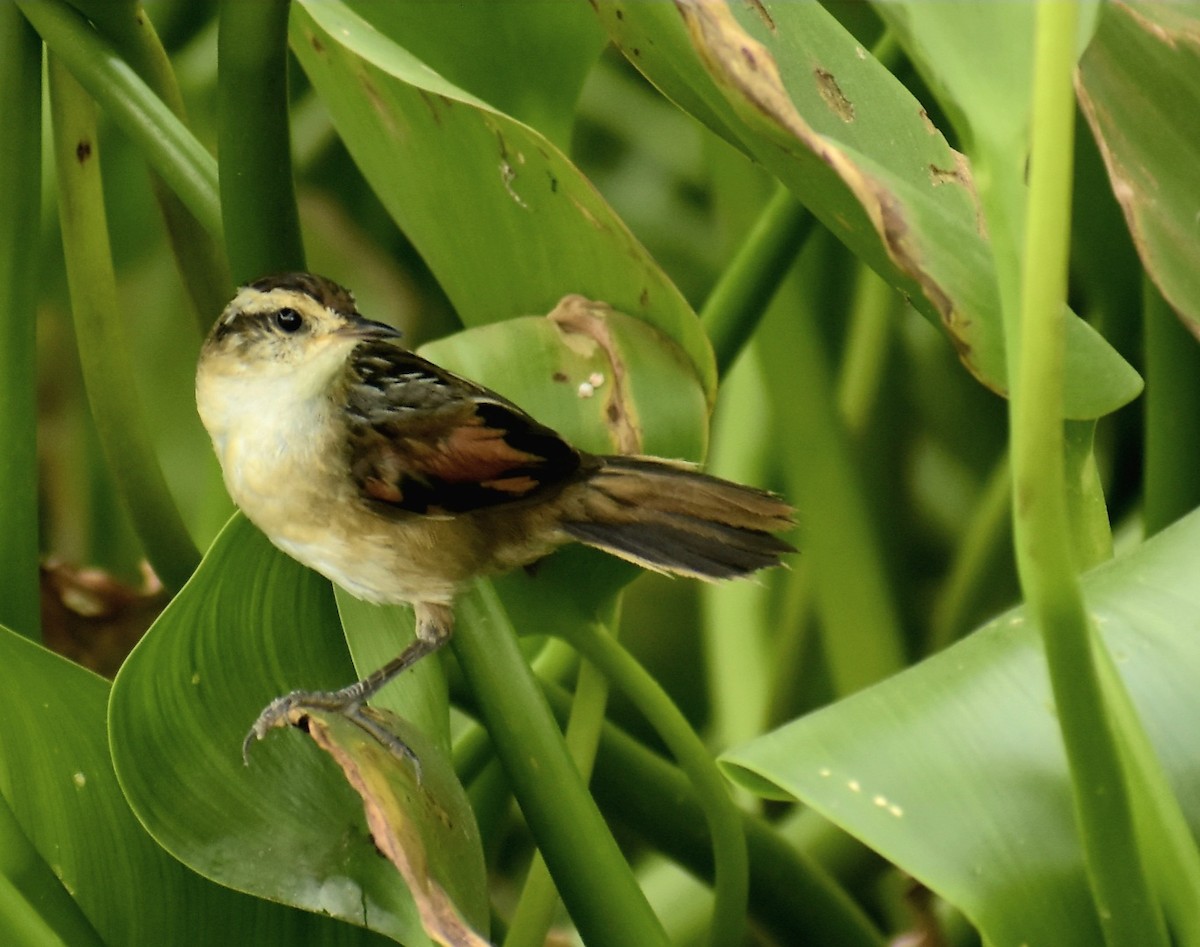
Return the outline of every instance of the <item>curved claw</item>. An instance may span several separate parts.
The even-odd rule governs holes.
[[[294,691],[277,698],[265,707],[253,724],[243,741],[242,752],[244,764],[249,766],[249,752],[254,740],[262,740],[271,729],[300,723],[292,717],[295,711],[316,710],[337,713],[352,722],[398,757],[413,765],[419,782],[421,774],[420,761],[412,749],[400,738],[385,727],[376,712],[364,705],[358,691],[349,688],[339,691]]]
[[[242,745],[242,753],[244,764],[249,766],[249,752],[254,740],[263,740],[269,730],[290,725],[289,714],[294,709],[305,706],[320,707],[319,698],[331,696],[322,692],[294,691],[275,699],[263,709],[244,738]],[[308,700],[316,697],[317,701]]]

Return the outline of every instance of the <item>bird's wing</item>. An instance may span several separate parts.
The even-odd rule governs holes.
[[[457,513],[526,499],[573,477],[581,466],[581,455],[555,433],[494,392],[459,377],[391,343],[371,341],[358,344],[348,361],[345,391],[350,470],[362,496],[380,510],[437,515]]]

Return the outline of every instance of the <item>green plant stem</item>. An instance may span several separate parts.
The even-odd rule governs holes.
[[[1095,457],[1094,444],[1096,420],[1067,420],[1064,424],[1064,474],[1068,523],[1072,531],[1071,542],[1076,572],[1083,572],[1112,557],[1112,537],[1106,502]]]
[[[803,558],[791,570],[784,587],[777,623],[778,633],[774,648],[767,709],[767,728],[773,728],[796,716],[798,697],[804,681],[802,674],[806,654],[810,653],[815,614],[815,593],[812,567],[807,559]]]
[[[778,419],[773,419],[774,441],[780,452],[780,464],[787,477],[784,492],[800,511],[801,545],[805,549],[822,636],[822,645],[835,694],[845,695],[891,675],[905,666],[903,631],[883,555],[846,430],[836,406],[837,397],[823,335],[816,314],[817,300],[790,295],[793,290],[789,285],[786,310],[776,303],[763,330],[761,351],[767,376],[772,379],[771,404],[780,406]],[[824,261],[816,256],[802,263],[813,269]],[[793,674],[795,669],[780,667],[778,673]]]
[[[715,867],[713,919],[710,928],[710,943],[714,945],[734,945],[740,943],[744,935],[748,887],[748,857],[739,812],[733,801],[728,786],[702,742],[658,683],[612,638],[603,634],[592,624],[563,629],[562,636],[606,674],[634,703],[651,724],[694,785],[711,834]]]
[[[528,824],[575,925],[590,947],[616,947],[665,945],[665,935],[586,788],[517,642],[515,633],[492,584],[481,580],[458,603],[459,626],[451,643]]]
[[[222,163],[221,202],[229,257],[235,281],[242,283],[267,274],[305,269],[305,260],[292,174],[287,69],[289,0],[221,0],[218,52],[219,66],[219,145]]]
[[[582,662],[579,668],[578,679],[565,732],[565,740],[572,758],[585,782],[590,779],[607,707],[608,683],[604,675],[590,663]],[[544,859],[535,851],[517,907],[512,917],[504,943],[505,947],[540,947],[545,943],[554,919],[558,896]],[[615,610],[609,625],[614,629],[618,627]]]
[[[1006,453],[998,461],[988,479],[974,513],[956,548],[949,576],[942,585],[932,611],[927,649],[931,653],[942,649],[969,630],[966,623],[972,603],[989,578],[988,566],[1005,534],[1011,527],[1011,507],[1012,489],[1009,459]]]
[[[485,728],[473,722],[462,730],[455,740],[453,746],[454,771],[464,786],[474,782],[495,758],[494,749]]]
[[[837,402],[839,413],[848,432],[856,439],[862,434],[876,400],[881,385],[892,332],[892,312],[897,296],[891,286],[864,264],[859,264],[857,277],[837,389]]]
[[[703,879],[713,878],[713,849],[704,814],[694,786],[679,769],[611,723],[603,725],[591,788],[603,810],[658,850]],[[837,944],[841,947],[883,947],[884,939],[871,921],[829,874],[800,847],[785,838],[778,827],[755,815],[740,813],[749,856],[749,902],[753,918],[783,943],[795,942],[799,931],[816,944]],[[573,697],[562,687],[542,682],[543,693],[560,725],[568,721]],[[477,696],[469,692],[456,693],[457,702],[469,713],[478,713]],[[826,826],[825,837],[833,836]]]
[[[5,446],[0,451],[0,523],[5,524],[0,539],[0,575],[4,576],[5,595],[0,596],[0,624],[36,640],[40,638],[38,555],[38,506],[36,440],[36,360],[35,305],[38,286],[36,245],[29,232],[38,222],[41,168],[41,44],[18,10],[9,3],[0,7],[0,115],[4,116],[4,134],[0,138],[0,393],[0,432]]]
[[[1078,7],[1075,2],[1038,5],[1030,177],[1024,240],[1018,338],[1010,338],[1010,402],[1016,551],[1022,587],[1028,605],[1042,633],[1053,692],[1068,759],[1086,869],[1106,942],[1110,945],[1165,945],[1167,940],[1162,917],[1152,897],[1138,841],[1128,783],[1125,778],[1113,718],[1105,704],[1093,649],[1103,648],[1087,617],[1073,559],[1064,474],[1063,405],[1064,332],[1074,111],[1071,81]]]
[[[1200,504],[1200,477],[1196,477],[1196,458],[1200,456],[1200,347],[1149,279],[1144,279],[1142,288],[1145,373],[1148,380],[1144,402],[1144,450],[1143,515],[1145,534],[1152,535]]]
[[[222,240],[216,161],[103,37],[63,0],[15,0],[18,7],[70,72],[115,123],[135,142],[143,156],[216,241]]]
[[[719,373],[723,375],[732,364],[758,326],[771,300],[815,225],[815,219],[782,184],[778,185],[744,241],[710,293],[699,315],[714,350]]]
[[[761,684],[772,676],[774,631],[769,616],[769,587],[761,582],[704,583],[700,592],[704,661],[707,674],[710,711],[706,733],[711,746],[722,749],[747,740],[764,731],[768,694]],[[708,467],[712,473],[736,482],[764,483],[770,448],[759,427],[746,423],[746,417],[755,413],[768,397],[757,352],[754,346],[724,380],[713,422]]]
[[[205,333],[216,314],[220,312],[228,298],[231,283],[222,248],[208,233],[179,197],[173,193],[159,174],[155,171],[151,176],[155,195],[164,219],[176,264],[193,305],[201,333]],[[181,122],[188,123],[182,95],[168,56],[148,16],[139,3],[117,3],[110,0],[89,0],[85,5],[76,0],[77,4],[152,90]]]
[[[49,68],[55,155],[63,245],[80,359],[91,410],[110,471],[152,566],[168,588],[179,589],[199,564],[200,556],[188,533],[161,472],[133,381],[135,375],[117,298],[102,192],[95,106],[64,64],[52,55]]]
[[[701,804],[694,786],[680,770],[616,727],[607,723],[603,729],[592,787],[603,809],[658,849],[703,879],[713,878],[713,849]],[[784,942],[794,942],[801,931],[814,943],[854,947],[882,947],[883,938],[863,912],[807,854],[783,839],[777,829],[758,816],[740,813],[749,853],[749,894],[753,917]],[[571,697],[561,688],[544,684],[545,693],[558,719],[566,719]]]

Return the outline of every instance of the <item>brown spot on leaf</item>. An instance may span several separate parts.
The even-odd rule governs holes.
[[[852,123],[855,118],[855,110],[853,105],[844,94],[832,73],[819,67],[814,70],[818,91],[825,104],[845,123]]]
[[[613,310],[605,303],[591,300],[576,294],[564,297],[547,317],[560,331],[564,344],[588,357],[598,347],[607,357],[612,385],[607,387],[605,413],[615,445],[620,453],[632,454],[641,453],[642,433],[627,405],[629,397],[626,366],[609,329],[605,316]]]
[[[442,112],[452,104],[452,100],[444,96],[431,93],[421,89],[417,89],[418,94],[427,108],[435,124],[442,125]]]
[[[929,169],[932,184],[936,187],[941,185],[958,181],[957,169],[943,169],[931,163]]]
[[[76,158],[79,164],[84,164],[89,160],[92,154],[92,146],[91,142],[85,139],[81,139],[77,144],[75,151]]]
[[[564,383],[568,381],[568,377],[567,374],[561,371],[555,371],[552,375],[552,380],[558,383]]]
[[[310,44],[315,52],[318,54],[324,53],[325,48],[319,37],[315,34],[310,34]]]
[[[930,118],[926,110],[923,108],[919,110],[919,117],[926,131],[931,135],[935,135],[939,134],[938,130]]]
[[[976,228],[981,236],[987,237],[986,221],[974,185],[974,181],[969,162],[965,155],[951,149],[954,160],[954,167],[949,169],[940,167],[931,163],[929,169],[932,185],[936,187],[949,184],[963,187],[967,192],[975,208]]]
[[[771,15],[764,5],[760,0],[747,0],[747,4],[753,12],[757,14],[764,24],[772,34],[777,33],[777,27]]]

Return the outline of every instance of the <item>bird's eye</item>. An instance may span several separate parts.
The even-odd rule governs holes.
[[[303,318],[295,309],[289,308],[283,308],[274,313],[274,321],[277,327],[282,331],[289,334],[294,333],[300,329],[303,323]]]

